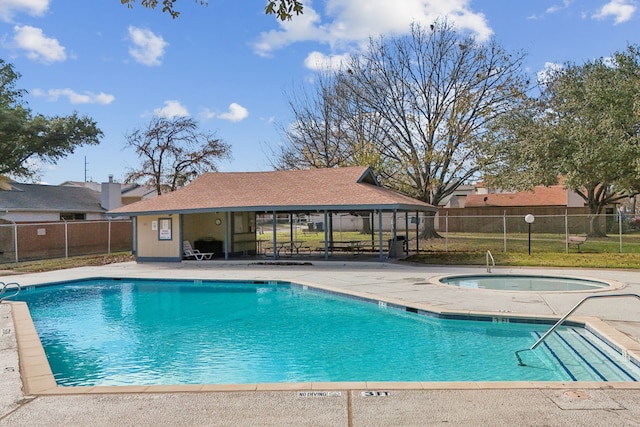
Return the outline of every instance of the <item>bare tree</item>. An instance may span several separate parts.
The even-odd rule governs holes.
[[[375,143],[384,134],[379,127],[380,121],[367,116],[344,82],[344,75],[325,72],[318,76],[317,84],[313,87],[311,93],[303,91],[289,95],[289,106],[294,118],[292,123],[286,126],[278,124],[284,143],[277,148],[277,152],[271,152],[272,166],[276,169],[294,169],[327,168],[345,166],[369,166],[377,170],[385,169],[384,160]],[[361,233],[370,234],[371,228],[368,215],[362,215]],[[332,222],[329,226],[330,239],[332,239]]]
[[[482,44],[461,35],[446,21],[440,21],[425,29],[416,23],[408,36],[371,39],[367,50],[360,57],[355,57],[342,69],[334,72],[329,85],[320,84],[312,102],[290,104],[295,117],[294,130],[305,136],[292,143],[291,133],[287,133],[289,156],[287,167],[299,161],[292,153],[318,157],[321,152],[315,145],[321,138],[332,138],[337,129],[348,131],[339,133],[351,150],[340,147],[341,164],[356,163],[356,153],[363,154],[357,147],[365,147],[378,156],[375,167],[384,184],[418,199],[435,205],[454,192],[457,187],[479,174],[485,164],[494,160],[494,149],[488,134],[489,124],[509,110],[516,101],[524,97],[529,82],[522,70],[524,53],[507,53],[494,41]],[[318,137],[298,131],[310,123],[325,125]],[[423,237],[437,237],[431,222],[425,229]],[[329,116],[323,110],[327,105],[334,106]],[[330,147],[339,146],[331,142]]]
[[[218,139],[213,134],[199,131],[197,122],[191,118],[181,117],[170,119],[156,117],[150,121],[146,129],[137,129],[126,136],[126,146],[134,148],[143,163],[136,169],[130,169],[125,178],[126,183],[144,180],[147,184],[155,187],[158,195],[175,190],[187,184],[198,175],[204,172],[216,171],[216,162],[220,159],[230,157],[230,146]]]
[[[377,168],[381,168],[382,156],[373,142],[383,137],[378,125],[379,121],[373,120],[360,111],[360,107],[349,91],[341,75],[327,72],[320,74],[311,92],[303,91],[289,95],[289,106],[294,120],[288,125],[277,124],[283,139],[283,144],[277,147],[276,152],[270,151],[271,164],[276,169],[328,168],[342,166],[371,166]]]
[[[265,14],[274,15],[282,21],[291,20],[294,15],[301,15],[303,12],[303,2],[296,0],[268,0],[265,9]],[[162,12],[167,13],[174,19],[179,17],[180,12],[174,8],[176,0],[140,0],[140,4],[144,7],[154,9],[157,7],[160,1],[162,6]],[[131,9],[137,0],[120,0],[121,4],[125,4]],[[195,2],[201,5],[208,5],[208,1],[204,0],[196,0]]]

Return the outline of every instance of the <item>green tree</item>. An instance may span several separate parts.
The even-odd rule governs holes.
[[[606,206],[640,193],[640,48],[629,45],[626,51],[616,52],[611,58],[602,58],[577,65],[569,63],[548,73],[540,83],[540,95],[526,99],[521,106],[500,121],[498,133],[502,151],[501,161],[488,171],[489,181],[500,187],[520,190],[529,189],[536,185],[553,185],[562,175],[564,186],[579,194],[588,206],[592,215],[590,235],[604,236],[597,219]]]
[[[42,115],[34,115],[22,98],[26,94],[25,90],[16,88],[16,83],[20,76],[11,65],[0,59],[0,175],[10,175],[17,178],[34,178],[38,172],[29,162],[35,160],[54,164],[60,159],[74,152],[75,148],[84,144],[94,145],[98,144],[103,134],[94,121],[86,116],[81,117],[75,112],[68,116],[46,117]]]
[[[133,148],[142,161],[141,165],[136,169],[130,169],[125,178],[125,183],[136,182],[142,179],[149,185],[155,187],[158,195],[175,190],[185,185],[203,172],[216,171],[216,163],[218,159],[230,157],[230,146],[220,140],[210,133],[199,131],[197,121],[187,117],[179,117],[171,119],[156,117],[150,121],[145,129],[137,129],[126,136],[126,146]]]
[[[293,15],[299,15],[303,13],[303,3],[297,0],[269,0],[265,9],[265,13],[274,15],[279,19],[283,21],[292,19]],[[169,13],[171,17],[175,19],[179,16],[180,12],[174,9],[174,5],[177,0],[162,0],[162,12]],[[140,3],[143,7],[155,9],[158,6],[159,0],[141,0]],[[130,8],[132,7],[136,0],[120,0],[121,4],[125,4]],[[208,1],[204,0],[194,0],[202,5],[208,5]]]

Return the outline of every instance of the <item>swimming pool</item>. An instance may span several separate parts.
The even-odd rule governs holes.
[[[550,325],[508,322],[506,318],[490,318],[486,321],[440,319],[415,309],[380,302],[360,301],[290,283],[128,280],[107,279],[25,288],[19,299],[27,302],[57,383],[61,386],[94,385],[225,384],[292,382],[404,381],[636,381],[640,376],[639,368],[583,328],[573,326],[561,327],[537,350],[523,354],[527,367],[518,365],[514,352],[530,346]]]
[[[463,288],[485,289],[498,290],[521,291],[551,292],[556,291],[592,291],[609,289],[613,288],[612,284],[596,280],[579,278],[555,276],[531,275],[507,274],[476,274],[472,275],[457,275],[438,278],[437,282],[441,284]]]

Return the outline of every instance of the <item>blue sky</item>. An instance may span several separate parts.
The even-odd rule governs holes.
[[[105,134],[100,146],[82,147],[55,166],[43,165],[42,181],[56,185],[68,180],[81,181],[86,177],[97,182],[106,181],[109,174],[121,181],[127,168],[138,166],[138,159],[132,151],[123,149],[126,134],[147,124],[154,115],[188,115],[199,121],[201,129],[213,132],[232,146],[233,159],[219,162],[220,171],[258,171],[271,169],[263,147],[276,145],[280,139],[275,123],[287,124],[290,119],[285,93],[310,84],[318,66],[338,63],[345,55],[357,55],[369,36],[406,34],[412,21],[427,25],[444,15],[460,29],[484,41],[492,37],[509,50],[527,52],[527,71],[534,75],[553,65],[568,62],[582,63],[640,43],[638,0],[349,0],[303,1],[306,13],[285,24],[263,14],[265,0],[210,0],[205,8],[192,0],[179,0],[176,4],[181,13],[179,19],[136,5],[131,10],[116,0],[0,0],[0,57],[22,74],[18,86],[29,91],[26,99],[33,112],[48,115],[67,115],[75,111],[92,117]]]

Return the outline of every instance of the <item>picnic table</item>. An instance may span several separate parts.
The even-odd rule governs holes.
[[[299,254],[301,249],[308,249],[310,253],[310,248],[309,248],[302,245],[306,242],[302,240],[295,240],[291,241],[277,242],[275,246],[275,253],[279,256],[284,249],[285,254],[288,253],[292,255],[295,251],[295,254]],[[268,250],[274,248],[269,247],[265,247],[265,252]]]
[[[330,252],[336,251],[351,252],[359,253],[363,248],[364,243],[359,240],[343,240],[339,241],[333,240],[335,241],[328,242],[328,244],[324,243]],[[324,247],[319,249],[324,250]]]

